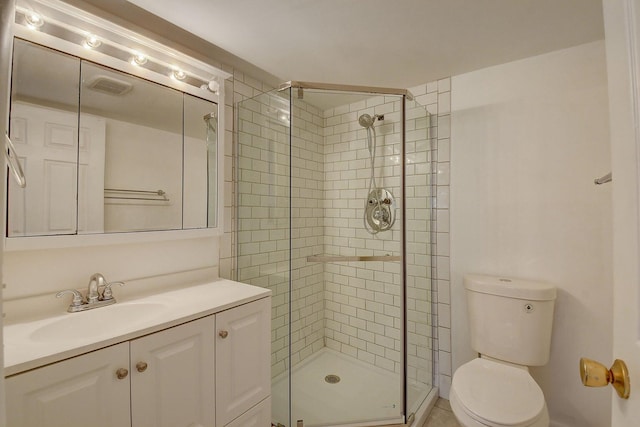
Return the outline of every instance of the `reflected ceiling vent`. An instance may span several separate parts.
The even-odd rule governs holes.
[[[86,84],[88,88],[104,93],[112,95],[119,96],[123,95],[127,93],[133,89],[133,85],[131,83],[106,76],[98,76]]]

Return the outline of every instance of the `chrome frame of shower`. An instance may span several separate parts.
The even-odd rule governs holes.
[[[413,95],[408,89],[402,89],[382,87],[351,85],[338,84],[314,82],[296,81],[289,81],[280,85],[278,90],[280,91],[291,88],[300,90],[309,89],[346,92],[358,92],[382,95],[396,95],[405,96],[407,100],[411,101],[415,99]]]

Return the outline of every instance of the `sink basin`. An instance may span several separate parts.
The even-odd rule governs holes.
[[[161,316],[167,309],[167,305],[156,303],[133,303],[117,304],[76,313],[70,313],[41,326],[30,334],[30,338],[35,341],[46,342],[65,340],[80,340],[94,337],[120,330],[127,331],[140,324]]]

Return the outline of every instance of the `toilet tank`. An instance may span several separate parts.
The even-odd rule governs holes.
[[[556,296],[556,288],[550,284],[522,279],[469,274],[464,277],[472,348],[483,355],[520,365],[531,366],[545,365],[549,359],[554,307]]]

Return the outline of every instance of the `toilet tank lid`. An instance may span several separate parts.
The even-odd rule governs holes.
[[[472,274],[468,274],[464,276],[464,285],[467,290],[482,293],[493,295],[530,300],[546,301],[555,300],[556,296],[556,287],[548,283],[523,279],[507,277]]]

